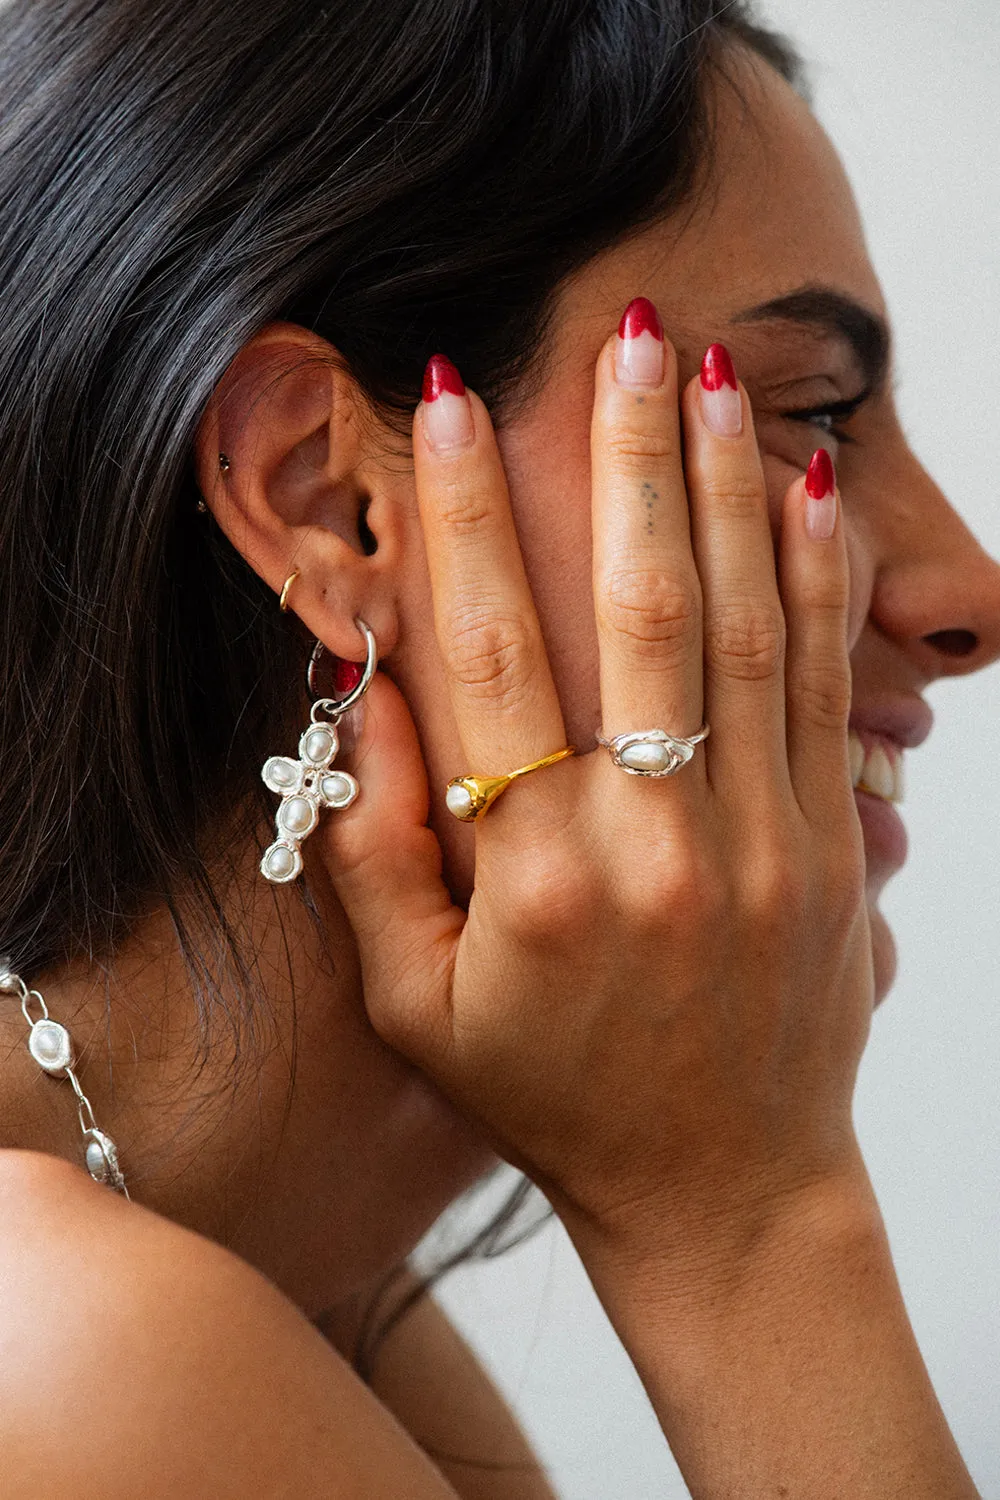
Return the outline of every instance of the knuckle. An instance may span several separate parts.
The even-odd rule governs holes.
[[[564,850],[558,840],[548,840],[544,847],[537,847],[519,859],[517,878],[511,883],[505,902],[506,918],[521,940],[548,946],[561,935],[576,935],[591,924],[596,902],[592,875],[585,862],[568,850]]]
[[[436,512],[438,524],[459,535],[472,532],[482,532],[484,528],[491,526],[495,515],[490,495],[486,490],[461,480],[441,485]]]
[[[802,722],[820,729],[846,731],[852,705],[853,682],[850,664],[846,659],[825,663],[802,663],[790,682],[788,690],[789,704],[793,714]]]
[[[805,864],[795,857],[794,850],[779,849],[773,850],[759,849],[747,875],[744,902],[755,928],[772,933],[799,926],[807,907],[809,892]]]
[[[767,492],[760,475],[749,472],[720,473],[711,471],[703,479],[700,485],[702,497],[715,510],[731,521],[757,517],[762,513],[767,514]]]
[[[654,427],[647,431],[631,427],[617,425],[610,428],[606,435],[604,445],[613,469],[630,477],[638,473],[640,477],[650,477],[651,466],[661,467],[677,459],[677,444],[665,431],[657,431]]]
[[[804,613],[835,629],[839,633],[846,633],[846,618],[850,602],[850,583],[846,571],[842,574],[829,574],[820,578],[812,578],[802,584],[799,591],[799,604]]]
[[[446,636],[446,656],[448,668],[454,680],[470,694],[507,707],[520,706],[529,695],[531,680],[530,662],[532,646],[530,633],[522,620],[515,616],[499,614],[485,604],[459,611],[451,619]]]
[[[675,840],[659,851],[651,850],[632,886],[629,902],[634,927],[644,934],[663,933],[668,926],[676,933],[711,932],[724,919],[729,903],[725,880],[715,861],[701,846],[691,840],[680,847]]]
[[[602,622],[610,633],[626,638],[635,648],[655,648],[658,661],[662,661],[665,652],[680,658],[696,646],[700,627],[701,604],[700,591],[693,583],[682,581],[660,569],[646,568],[623,568],[610,573],[599,593]]]
[[[785,619],[779,605],[741,601],[718,610],[706,625],[706,653],[713,664],[727,676],[750,681],[762,681],[772,678],[783,670],[786,639]]]

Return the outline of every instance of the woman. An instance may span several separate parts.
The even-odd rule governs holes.
[[[892,801],[902,752],[929,732],[925,684],[1000,656],[1000,574],[907,448],[891,404],[885,312],[841,167],[797,91],[792,56],[739,7],[698,0],[519,5],[424,0],[312,7],[29,0],[3,16],[2,689],[3,926],[8,995],[69,1028],[79,1061],[43,1084],[16,1003],[6,1006],[2,1136],[5,1491],[13,1496],[551,1496],[510,1416],[434,1304],[424,1298],[387,1336],[363,1382],[350,1367],[373,1295],[446,1204],[503,1156],[543,1187],[573,1238],[695,1495],[967,1497],[975,1493],[923,1370],[851,1123],[851,1095],[872,1012],[893,981],[894,945],[876,902],[903,849]],[[84,1088],[91,1171],[130,1194],[103,1191],[86,1173],[67,1078]],[[310,832],[291,807],[306,776],[331,805]],[[305,762],[309,727],[334,717],[346,741]],[[471,819],[481,782],[541,761]],[[331,687],[313,642],[343,662]]]

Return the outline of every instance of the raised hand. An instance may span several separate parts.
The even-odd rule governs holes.
[[[848,761],[847,556],[831,466],[825,454],[786,493],[777,565],[750,405],[720,347],[681,395],[675,356],[650,306],[633,306],[598,360],[593,428],[594,584],[604,735],[660,729],[691,737],[706,720],[712,732],[675,776],[629,776],[603,748],[580,745],[578,755],[516,781],[476,824],[475,890],[467,913],[453,904],[443,883],[415,730],[397,690],[381,676],[371,688],[359,763],[362,797],[320,833],[331,876],[358,938],[368,1013],[379,1034],[423,1068],[489,1136],[499,1153],[536,1179],[581,1245],[593,1236],[640,1256],[652,1243],[664,1263],[711,1264],[734,1252],[797,1192],[859,1170],[850,1101],[874,1003],[862,848]],[[440,649],[468,771],[499,775],[565,746],[562,715],[519,549],[502,468],[486,409],[453,375],[415,417],[413,450]]]

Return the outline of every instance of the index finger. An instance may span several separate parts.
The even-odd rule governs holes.
[[[518,542],[503,468],[489,416],[482,401],[467,391],[456,367],[438,354],[429,361],[422,400],[415,415],[413,440],[417,495],[431,581],[436,634],[445,669],[465,762],[455,774],[504,774],[565,746],[563,720]]]

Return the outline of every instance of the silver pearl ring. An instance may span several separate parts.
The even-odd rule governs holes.
[[[629,774],[646,777],[665,778],[675,774],[693,759],[695,747],[709,737],[710,727],[706,722],[696,735],[686,738],[673,736],[661,729],[623,734],[609,740],[601,734],[597,735],[598,743],[608,749],[615,765]]]

